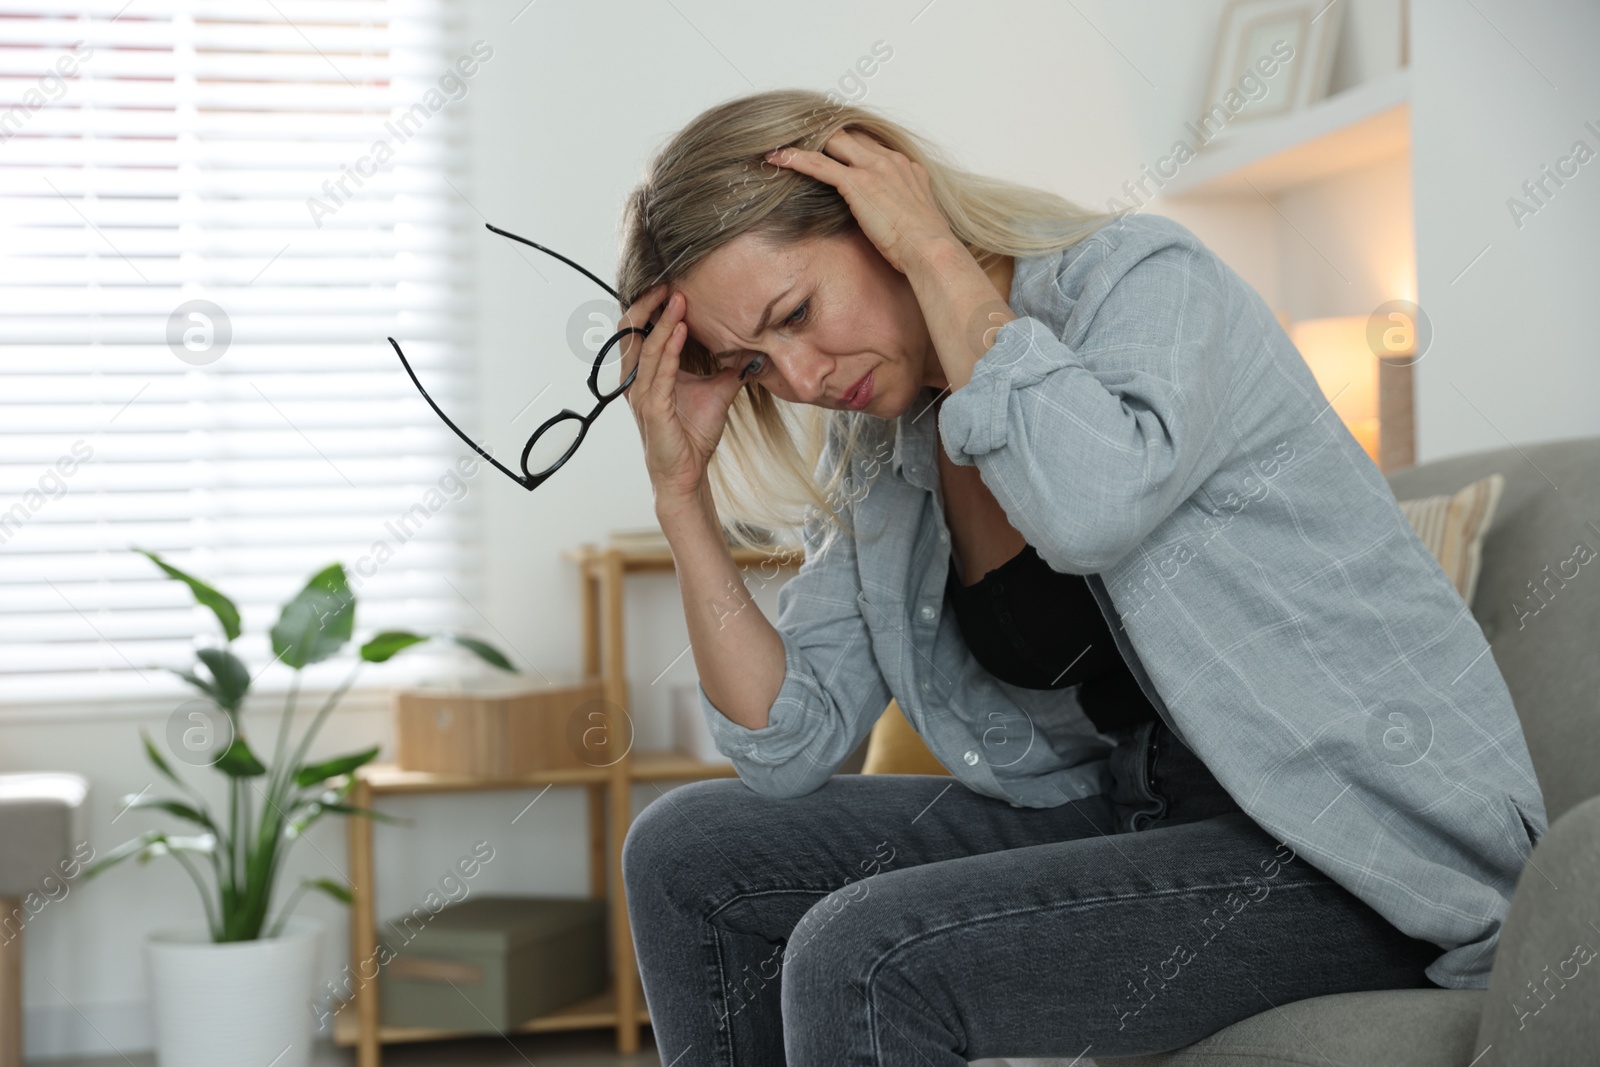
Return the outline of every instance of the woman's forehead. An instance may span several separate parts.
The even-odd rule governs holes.
[[[775,242],[755,232],[743,234],[725,243],[701,260],[682,281],[682,287],[691,290],[716,288],[749,291],[755,286],[781,280],[787,282],[813,260],[819,250],[817,241]]]
[[[712,351],[739,347],[756,339],[763,319],[769,323],[776,321],[783,298],[799,289],[816,259],[815,242],[775,246],[747,234],[730,241],[702,260],[678,285],[686,297],[686,319],[691,330]]]

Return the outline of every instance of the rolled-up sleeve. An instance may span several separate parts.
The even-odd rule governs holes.
[[[823,550],[825,515],[806,523],[804,534],[806,558],[794,576],[779,589],[776,626],[785,652],[785,677],[769,712],[768,724],[756,730],[739,725],[720,712],[697,682],[702,707],[717,750],[732,760],[741,779],[759,793],[772,796],[799,796],[821,787],[866,736],[892,697],[877,662],[858,598],[860,590],[857,556],[851,536],[839,531]]]
[[[1230,306],[1223,273],[1229,268],[1176,224],[1163,233],[1128,239],[1087,268],[1074,261],[1065,270],[1079,274],[1069,284],[1081,289],[1067,335],[1083,335],[1070,347],[1039,319],[1025,314],[1000,326],[990,349],[978,360],[968,383],[947,397],[938,416],[942,444],[953,463],[978,466],[983,480],[1028,542],[1056,569],[1077,574],[1104,571],[1133,548],[1207,479],[1226,457],[1230,446],[1229,411],[1235,360],[1224,349],[1229,317],[1247,309]]]

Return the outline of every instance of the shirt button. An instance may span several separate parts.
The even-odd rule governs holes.
[[[941,543],[946,543],[950,539],[947,531],[941,529],[938,534],[938,538]]]
[[[920,616],[925,620],[933,620],[936,614],[935,609],[929,606],[925,606],[920,609]]]
[[[924,680],[921,684],[921,688],[923,692],[930,692],[932,688],[931,683]]]
[[[964,760],[969,766],[976,765],[979,761],[979,754],[973,750],[969,750],[962,755]]]

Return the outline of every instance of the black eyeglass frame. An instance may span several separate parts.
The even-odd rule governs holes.
[[[589,390],[598,401],[587,417],[567,407],[540,425],[524,445],[519,461],[520,475],[504,466],[457,426],[428,393],[393,337],[387,338],[416,388],[432,409],[456,435],[496,468],[528,491],[532,491],[559,470],[575,453],[584,440],[589,427],[609,403],[627,391],[637,375],[638,363],[622,382],[608,394],[601,393],[598,377],[607,355],[617,342],[631,332],[647,336],[655,324],[647,323],[644,327],[626,326],[614,333],[599,350],[587,380]],[[538,439],[557,423],[576,419],[580,425],[574,441],[560,458],[537,474],[528,471],[528,459]],[[584,274],[621,303],[621,297],[614,288],[573,260],[540,244],[487,223],[488,230],[551,255]]]

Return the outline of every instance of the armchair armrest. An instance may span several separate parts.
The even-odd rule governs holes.
[[[1600,1014],[1594,1010],[1600,999],[1600,795],[1571,807],[1554,822],[1534,850],[1522,874],[1499,939],[1474,1052],[1476,1067],[1521,1067],[1536,1064],[1589,1062],[1600,1047]]]

